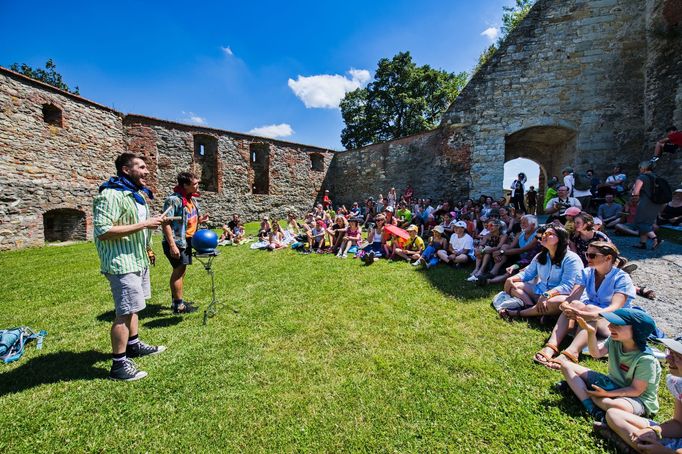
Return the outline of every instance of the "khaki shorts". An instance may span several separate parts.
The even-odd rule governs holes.
[[[147,267],[144,271],[122,274],[119,275],[104,273],[110,283],[115,306],[115,311],[117,316],[133,314],[139,312],[145,308],[146,304],[145,300],[151,298],[151,290],[149,274],[149,270]]]

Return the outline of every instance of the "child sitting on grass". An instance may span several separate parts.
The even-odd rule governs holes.
[[[354,246],[357,250],[361,242],[362,238],[362,231],[359,225],[362,219],[354,217],[349,220],[349,225],[345,233],[345,236],[337,254],[337,257],[343,258],[347,258],[348,251]]]
[[[418,235],[418,227],[415,225],[411,225],[406,229],[410,236],[410,237],[405,244],[395,248],[393,252],[392,259],[401,258],[408,261],[417,260],[420,256],[425,247],[424,241]]]
[[[568,385],[580,400],[588,412],[598,420],[603,420],[608,409],[619,409],[625,412],[639,416],[656,414],[659,409],[657,394],[661,371],[660,365],[647,345],[647,337],[657,329],[654,320],[646,313],[640,310],[623,307],[612,312],[604,312],[600,315],[609,321],[610,336],[601,347],[597,344],[596,327],[587,323],[581,316],[576,319],[582,329],[588,333],[588,343],[590,354],[595,358],[600,358],[608,354],[608,376],[567,360],[561,361],[561,371]]]
[[[626,444],[640,452],[653,453],[682,453],[682,336],[675,339],[659,339],[667,348],[667,360],[669,368],[669,374],[666,381],[667,386],[674,399],[674,409],[673,418],[660,424],[648,419],[633,415],[625,411],[615,408],[609,409],[606,414],[607,427],[602,424],[596,424],[595,429],[602,435],[621,445]],[[627,446],[617,446],[622,449]]]

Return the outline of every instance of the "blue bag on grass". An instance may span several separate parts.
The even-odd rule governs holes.
[[[19,327],[5,330],[0,330],[0,360],[7,364],[15,361],[21,358],[24,353],[26,344],[30,341],[36,339],[37,341],[36,349],[42,349],[43,338],[47,335],[46,331],[42,330],[37,333],[27,327]]]

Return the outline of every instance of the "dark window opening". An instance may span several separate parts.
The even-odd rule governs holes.
[[[86,217],[85,212],[79,210],[66,208],[64,209],[56,209],[47,211],[43,216],[44,236],[46,242],[82,241],[86,240]]]
[[[202,191],[217,192],[218,188],[218,174],[217,170],[218,160],[218,142],[215,137],[204,135],[194,135],[194,160],[197,165],[195,168],[196,177],[200,179],[200,188]]]
[[[62,110],[55,106],[51,104],[44,104],[42,107],[43,118],[46,123],[52,125],[56,126],[63,127]]]
[[[251,144],[250,146],[251,166],[254,172],[254,177],[252,187],[252,194],[269,194],[269,145],[260,143],[261,144]]]
[[[324,171],[324,158],[322,155],[318,154],[312,154],[310,155],[311,163],[311,170],[316,171]]]

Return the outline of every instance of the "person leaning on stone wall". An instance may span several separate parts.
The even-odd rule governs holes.
[[[145,197],[153,198],[151,191],[145,187],[145,180],[149,173],[146,163],[141,157],[131,153],[122,153],[115,161],[117,175],[100,186],[98,195],[93,199],[93,218],[95,242],[100,261],[100,269],[109,281],[114,301],[115,317],[111,330],[113,360],[109,377],[115,380],[132,381],[146,377],[147,373],[139,369],[130,358],[157,354],[166,350],[165,346],[150,346],[139,340],[138,323],[138,313],[146,307],[145,300],[151,296],[149,265],[156,263],[151,248],[151,232],[147,231],[166,224],[164,216],[151,217]]]

